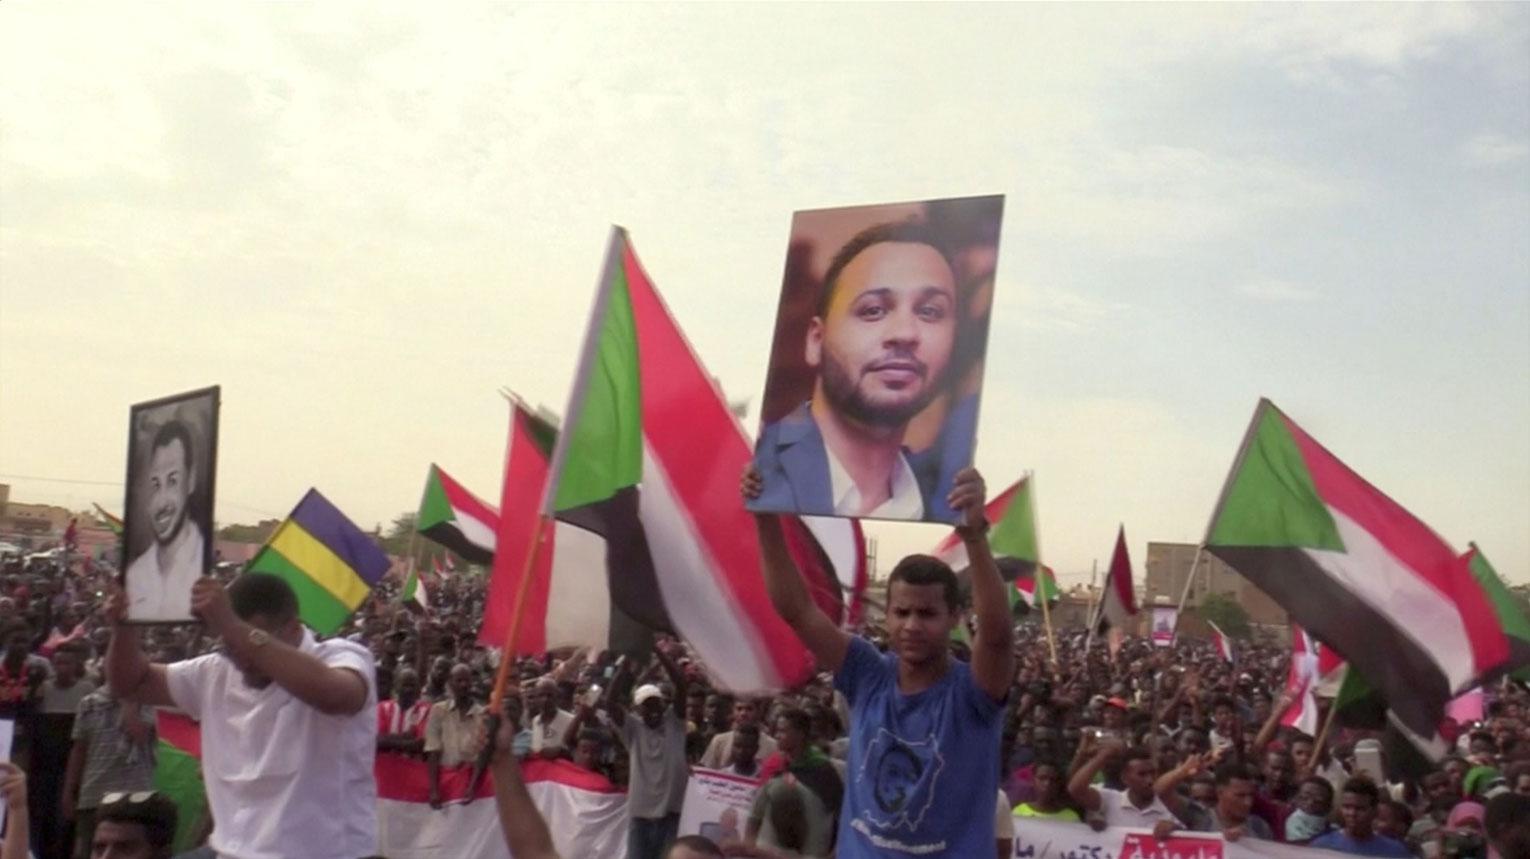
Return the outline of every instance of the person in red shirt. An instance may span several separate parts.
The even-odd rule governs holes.
[[[423,753],[425,724],[432,705],[430,701],[421,697],[421,682],[419,676],[414,670],[406,668],[399,671],[394,680],[394,697],[378,702],[378,737],[377,746],[379,751],[408,754],[419,754]]]

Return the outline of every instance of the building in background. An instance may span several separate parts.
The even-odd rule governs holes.
[[[1188,543],[1149,542],[1145,561],[1146,583],[1140,604],[1150,606],[1163,600],[1167,605],[1177,605],[1189,578],[1194,575],[1185,605],[1187,612],[1181,623],[1182,632],[1194,635],[1206,629],[1194,611],[1212,594],[1224,595],[1243,608],[1255,633],[1261,636],[1287,636],[1289,621],[1286,611],[1270,597],[1230,567],[1209,553],[1202,552],[1197,564],[1197,545]]]

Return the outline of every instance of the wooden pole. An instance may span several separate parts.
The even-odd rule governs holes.
[[[1038,560],[1036,564],[1035,581],[1036,581],[1035,592],[1041,604],[1042,614],[1050,652],[1051,661],[1055,672],[1058,668],[1058,658],[1056,641],[1048,605],[1049,601],[1045,586],[1045,569]]]
[[[1177,640],[1178,625],[1183,612],[1192,586],[1196,576],[1201,558],[1205,546],[1203,542],[1197,546],[1196,552],[1176,609],[1174,635],[1171,644]]]
[[[1330,706],[1319,732],[1315,740],[1311,759],[1314,772],[1315,772],[1327,738],[1339,709],[1337,697],[1330,701]]]
[[[532,543],[523,566],[513,605],[511,621],[492,690],[486,727],[486,741],[475,762],[471,774],[467,803],[473,800],[491,761],[495,748],[495,738],[502,720],[502,707],[511,668],[515,661],[515,645],[526,609],[526,598],[549,517],[539,516],[533,532]]]
[[[521,579],[518,584],[513,605],[510,625],[491,695],[489,712],[497,717],[503,702],[511,665],[515,660],[515,643],[518,638],[526,607],[526,599],[548,520],[547,516],[539,516],[533,534],[532,543],[523,566]]]

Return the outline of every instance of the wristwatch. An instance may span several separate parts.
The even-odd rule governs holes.
[[[262,647],[268,643],[271,638],[269,633],[257,627],[251,627],[247,637],[247,642],[253,647],[257,648]]]

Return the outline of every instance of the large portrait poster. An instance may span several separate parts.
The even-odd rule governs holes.
[[[128,621],[139,623],[171,623],[195,621],[190,609],[190,591],[196,580],[210,569],[213,545],[213,506],[220,388],[212,387],[135,405],[131,408],[126,483],[122,568]]]
[[[1004,197],[987,196],[797,212],[793,219],[754,461],[762,481],[761,493],[748,506],[754,511],[954,523],[958,517],[945,501],[956,474],[972,463]]]

